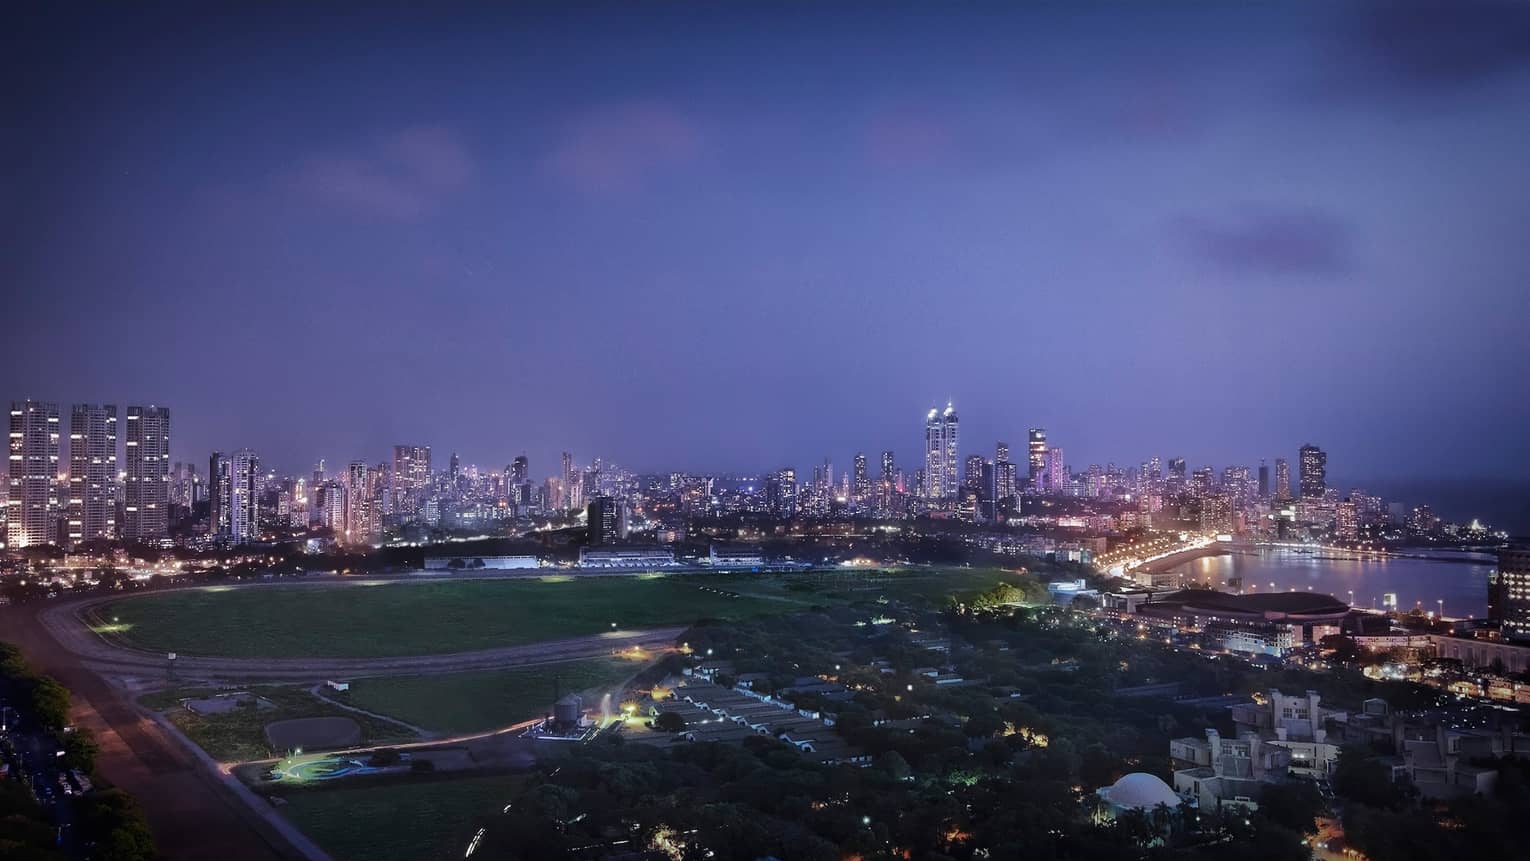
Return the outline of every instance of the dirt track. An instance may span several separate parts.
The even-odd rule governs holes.
[[[115,599],[115,595],[47,604],[0,608],[0,637],[21,647],[34,667],[58,679],[74,694],[73,720],[93,731],[101,747],[97,770],[107,781],[133,794],[144,808],[164,858],[245,861],[305,858],[284,833],[293,829],[269,811],[256,811],[137,707],[135,699],[145,683],[163,685],[169,670],[167,657],[110,643],[86,627],[79,614],[93,605]],[[591,636],[463,653],[372,659],[244,659],[183,656],[174,661],[177,684],[198,681],[312,683],[332,678],[444,673],[535,665],[599,656],[636,645],[655,646],[670,643],[685,629],[677,627],[642,631],[617,631]]]
[[[635,631],[614,631],[595,635],[468,652],[390,658],[226,658],[178,655],[173,667],[177,678],[238,681],[311,682],[334,678],[349,679],[372,676],[448,673],[525,666],[607,655],[616,650],[670,643],[684,631],[683,626]],[[39,621],[55,641],[97,672],[116,675],[165,676],[169,669],[168,657],[112,643],[91,631],[78,616],[92,606],[116,600],[113,595],[49,605],[38,613]]]

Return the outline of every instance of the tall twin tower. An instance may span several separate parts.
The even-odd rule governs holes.
[[[958,470],[959,458],[959,421],[953,406],[949,402],[944,411],[934,408],[930,409],[926,418],[923,482],[920,489],[926,498],[940,500],[954,499],[958,496],[959,480]]]

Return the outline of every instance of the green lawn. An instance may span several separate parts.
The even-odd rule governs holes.
[[[555,682],[563,694],[611,691],[646,665],[636,661],[603,658],[510,670],[459,673],[442,675],[359,679],[352,682],[348,693],[333,695],[347,703],[378,713],[388,715],[425,728],[451,734],[470,733],[495,729],[545,714],[554,700]]]
[[[743,618],[798,609],[811,603],[763,591],[734,598],[711,590],[729,588],[737,577],[554,577],[543,580],[466,580],[449,582],[239,588],[215,587],[126,598],[96,610],[97,620],[108,620],[115,635],[144,650],[241,657],[385,657],[478,650],[609,631],[614,621],[624,630],[689,624],[703,618]]]
[[[288,818],[338,861],[432,861],[461,858],[478,825],[499,811],[506,800],[515,794],[522,776],[495,776],[459,780],[311,790],[286,794],[287,804],[280,808]]]
[[[264,733],[265,725],[276,721],[304,717],[342,716],[354,719],[362,728],[362,744],[419,740],[406,730],[393,724],[335,707],[312,696],[306,688],[266,686],[239,689],[255,694],[276,707],[272,708],[242,707],[223,714],[200,715],[180,705],[181,698],[210,696],[219,692],[214,689],[181,689],[150,694],[140,698],[140,703],[150,708],[162,710],[168,719],[213,758],[225,762],[264,759],[281,753],[271,749]]]

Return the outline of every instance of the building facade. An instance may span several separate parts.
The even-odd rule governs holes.
[[[59,508],[56,480],[59,467],[59,412],[56,404],[30,400],[12,401],[10,415],[8,472],[9,478],[9,495],[7,501],[7,544],[10,549],[53,543],[57,540],[57,523]]]
[[[170,472],[170,414],[168,408],[151,406],[128,406],[126,418],[124,509],[123,538],[132,541],[156,541],[168,537]]]
[[[953,406],[949,403],[943,412],[933,408],[928,412],[925,425],[925,459],[923,496],[936,503],[954,501],[959,491],[959,421]]]
[[[71,411],[69,458],[67,540],[71,545],[83,541],[108,540],[117,537],[116,506],[118,411],[116,405],[75,404]]]

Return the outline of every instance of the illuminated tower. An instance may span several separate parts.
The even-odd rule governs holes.
[[[996,500],[1008,499],[1016,495],[1015,486],[1016,475],[1014,465],[1009,459],[1009,445],[1005,442],[1001,441],[996,444],[996,454],[994,462],[995,488],[995,496]]]
[[[117,477],[117,427],[118,413],[116,405],[77,404],[72,407],[69,451],[70,465],[68,485],[68,539],[71,543],[116,538],[116,513],[115,484]]]
[[[1047,440],[1045,428],[1030,428],[1028,434],[1028,473],[1027,482],[1030,492],[1040,493],[1046,490]],[[1051,488],[1055,492],[1060,488]]]
[[[1061,447],[1053,447],[1048,450],[1046,457],[1047,469],[1047,484],[1051,493],[1058,494],[1063,493],[1069,479],[1065,458],[1064,451]]]
[[[125,470],[123,539],[131,541],[152,541],[167,538],[170,477],[170,416],[168,408],[152,406],[128,406],[126,415]]]
[[[852,490],[853,498],[858,505],[864,505],[870,496],[870,481],[868,473],[866,454],[859,452],[854,456],[853,467],[853,477]]]
[[[1282,457],[1275,460],[1275,499],[1283,501],[1287,501],[1292,498],[1289,466],[1287,461]]]
[[[926,435],[923,492],[928,499],[939,501],[955,500],[958,491],[959,423],[953,405],[949,404],[943,412],[932,408],[927,415],[925,430]]]
[[[9,495],[7,500],[8,548],[15,549],[54,542],[58,504],[56,479],[58,471],[59,412],[56,404],[29,400],[11,402],[8,473],[9,479]]]
[[[260,485],[258,456],[251,449],[240,449],[227,458],[228,488],[228,522],[227,537],[233,544],[241,544],[256,540],[259,536],[258,507],[258,490]]]
[[[392,474],[394,511],[405,518],[411,517],[417,513],[430,484],[431,470],[431,450],[429,446],[406,445],[394,445]]]
[[[1299,488],[1302,498],[1322,498],[1326,489],[1326,453],[1315,445],[1306,444],[1299,451]]]

